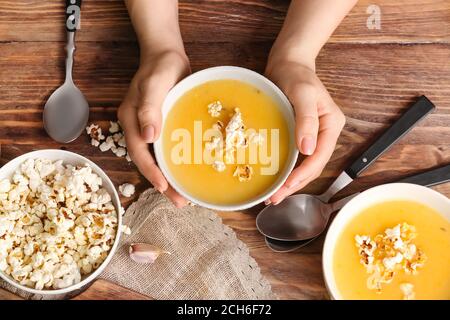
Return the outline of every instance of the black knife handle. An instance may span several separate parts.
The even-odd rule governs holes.
[[[435,109],[434,105],[429,99],[422,95],[400,118],[377,139],[364,153],[360,155],[358,159],[345,170],[345,171],[350,177],[354,179],[374,161],[386,151],[394,144],[414,127],[418,122]]]
[[[75,32],[79,27],[80,18],[81,12],[81,6],[82,0],[66,0],[66,28],[68,32]]]
[[[434,169],[402,179],[397,182],[404,183],[409,183],[416,184],[429,187],[450,181],[450,163],[448,165]]]

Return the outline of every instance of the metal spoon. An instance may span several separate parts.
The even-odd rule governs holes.
[[[265,236],[265,243],[272,251],[277,252],[291,252],[299,249],[308,245],[315,240],[320,236],[320,234],[315,237],[309,239],[294,241],[284,241],[273,239]],[[347,197],[337,202],[329,204],[322,204],[322,211],[329,215],[336,211],[341,209],[347,202],[358,194],[354,194]],[[295,197],[295,195],[290,197]]]
[[[450,181],[450,164],[445,166],[408,177],[398,181],[401,183],[410,183],[417,184],[429,187]],[[310,239],[295,241],[282,241],[273,239],[266,237],[265,238],[266,245],[275,252],[291,252],[301,248],[309,244],[319,236]],[[360,193],[356,193],[331,204],[323,204],[326,208],[327,212],[330,214],[341,209],[346,203]]]
[[[264,235],[275,240],[290,241],[306,240],[315,237],[321,233],[327,224],[329,217],[328,210],[326,204],[331,198],[351,182],[364,170],[395,143],[408,132],[422,119],[436,107],[423,95],[388,129],[349,167],[343,171],[328,189],[323,194],[316,196],[304,194],[296,195],[287,198],[282,202],[276,206],[270,205],[263,209],[257,217],[256,224],[259,231]]]
[[[304,247],[308,245],[312,242],[318,238],[319,237],[315,237],[307,240],[291,241],[282,241],[276,240],[266,237],[265,238],[265,242],[267,246],[268,247],[273,251],[275,252],[282,253],[292,252]]]
[[[62,143],[68,143],[78,138],[86,126],[89,116],[89,105],[81,91],[75,85],[72,78],[73,58],[73,54],[75,50],[74,40],[75,36],[75,32],[79,24],[81,0],[67,0],[67,8],[66,6],[67,19],[66,23],[67,29],[67,39],[66,76],[64,84],[55,91],[50,97],[45,105],[43,115],[44,128],[51,138]]]

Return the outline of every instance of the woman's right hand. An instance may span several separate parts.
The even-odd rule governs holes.
[[[167,51],[160,53],[142,57],[140,66],[131,83],[125,98],[118,110],[118,117],[125,134],[128,151],[131,158],[145,178],[160,192],[166,194],[178,208],[187,204],[187,200],[170,187],[156,163],[149,150],[149,145],[157,140],[160,135],[162,126],[162,117],[161,110],[162,104],[169,90],[179,81],[190,73],[189,61],[184,52]]]

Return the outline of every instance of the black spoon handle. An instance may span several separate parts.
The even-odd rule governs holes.
[[[66,28],[68,32],[75,32],[79,27],[80,18],[81,10],[81,6],[82,0],[66,0]]]
[[[426,172],[417,174],[400,180],[397,182],[405,183],[409,183],[416,184],[429,187],[440,184],[450,181],[450,164],[437,168]]]
[[[434,105],[429,99],[422,95],[408,110],[363,153],[361,155],[355,162],[348,167],[345,171],[350,177],[354,179],[374,161],[386,151],[395,143],[407,133],[422,119],[428,114],[435,109]]]

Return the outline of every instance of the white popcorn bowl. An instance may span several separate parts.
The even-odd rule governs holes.
[[[192,89],[204,83],[215,80],[238,80],[251,85],[257,88],[273,99],[279,107],[287,123],[290,137],[289,154],[284,167],[278,178],[270,188],[260,195],[247,201],[230,205],[220,205],[200,200],[191,195],[188,190],[182,187],[176,180],[171,173],[167,165],[163,152],[163,144],[161,136],[154,144],[154,149],[157,162],[163,174],[171,186],[179,193],[191,202],[201,206],[215,210],[224,211],[230,211],[243,210],[254,206],[270,198],[284,183],[293,169],[296,163],[298,155],[298,151],[295,140],[295,118],[292,106],[287,98],[281,90],[272,82],[260,74],[251,70],[239,67],[229,66],[221,66],[205,69],[195,73],[185,78],[170,90],[162,106],[163,123],[171,109],[179,98]]]
[[[400,183],[392,183],[374,187],[363,192],[354,198],[343,207],[332,222],[327,233],[323,249],[322,258],[322,264],[325,283],[331,299],[338,300],[344,299],[339,291],[333,271],[334,251],[339,238],[345,228],[350,221],[366,209],[374,205],[388,201],[403,200],[416,202],[427,206],[435,210],[445,218],[450,221],[450,199],[438,192],[426,187],[414,184]]]
[[[22,155],[10,161],[0,168],[0,180],[5,179],[10,179],[15,171],[22,163],[28,159],[48,159],[53,161],[62,160],[64,164],[79,165],[83,165],[88,164],[96,174],[100,176],[103,182],[103,186],[111,196],[112,202],[116,210],[118,217],[118,224],[115,241],[105,261],[93,272],[87,275],[83,276],[81,281],[74,285],[61,289],[48,289],[38,290],[21,285],[12,278],[0,271],[0,277],[7,282],[18,289],[34,294],[45,295],[51,295],[66,294],[81,288],[95,279],[106,267],[110,261],[118,247],[121,232],[122,218],[120,211],[121,205],[119,197],[113,183],[102,169],[89,159],[75,153],[67,151],[55,149],[49,149],[30,152]]]

